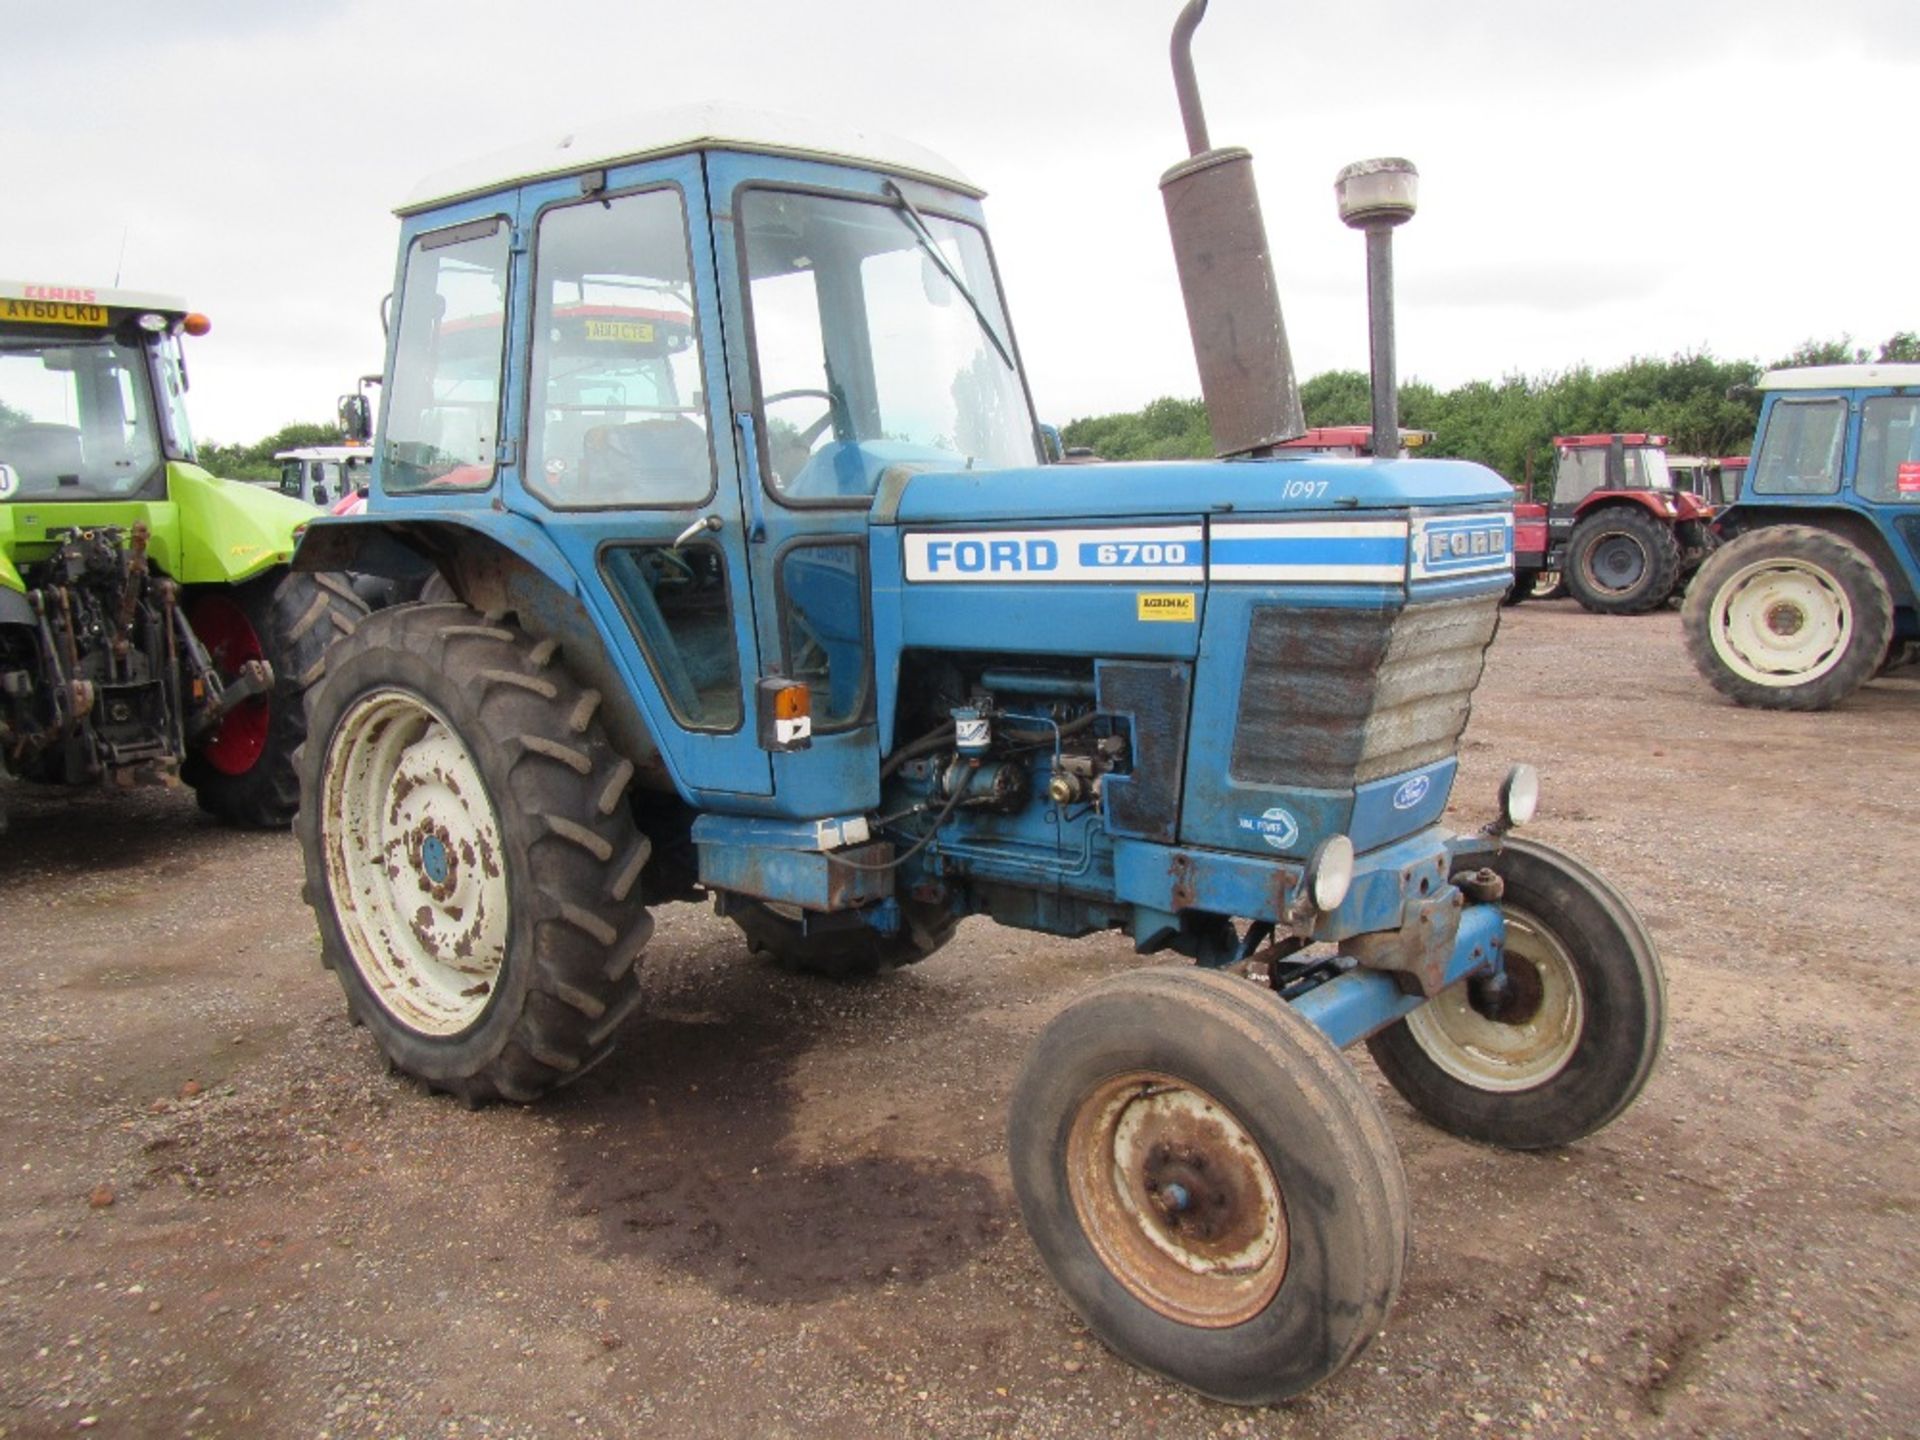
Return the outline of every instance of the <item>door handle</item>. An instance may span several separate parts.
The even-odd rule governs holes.
[[[674,540],[671,548],[677,549],[703,533],[719,532],[724,524],[718,515],[709,514],[688,525]]]

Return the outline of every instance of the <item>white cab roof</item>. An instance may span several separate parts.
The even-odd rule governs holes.
[[[22,281],[0,280],[0,299],[9,299],[91,305],[156,311],[171,314],[186,314],[187,303],[177,296],[72,283],[68,281]]]
[[[944,157],[913,143],[856,127],[813,121],[719,103],[698,103],[583,126],[548,139],[499,151],[431,175],[418,184],[395,213],[404,215],[441,203],[498,190],[532,180],[702,149],[729,149],[846,162],[933,182],[975,197],[985,193]]]
[[[1880,364],[1845,364],[1776,370],[1766,373],[1760,381],[1761,390],[1797,390],[1920,386],[1920,363],[1884,363]]]
[[[318,446],[314,447],[302,447],[275,452],[273,460],[301,460],[344,461],[357,458],[371,461],[373,451],[370,446]]]

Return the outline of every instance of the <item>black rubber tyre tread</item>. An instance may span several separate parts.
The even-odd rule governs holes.
[[[1542,572],[1538,570],[1522,568],[1514,571],[1514,578],[1501,602],[1505,606],[1514,606],[1534,598],[1533,587]]]
[[[1095,984],[1051,1021],[1028,1052],[1010,1099],[1009,1156],[1014,1186],[1029,1234],[1070,1304],[1104,1342],[1131,1362],[1231,1404],[1267,1404],[1301,1392],[1351,1362],[1378,1334],[1398,1293],[1408,1254],[1410,1209],[1403,1170],[1385,1120],[1368,1089],[1328,1040],[1269,991],[1217,972],[1172,965],[1128,972]],[[1170,1074],[1202,1089],[1227,1106],[1265,1152],[1282,1192],[1289,1228],[1288,1268],[1272,1301],[1259,1314],[1233,1327],[1208,1328],[1172,1320],[1136,1297],[1108,1271],[1080,1225],[1066,1176],[1067,1141],[1075,1111],[1090,1091],[1110,1077],[1136,1069]]]
[[[907,900],[901,903],[905,923],[897,934],[887,936],[863,923],[803,934],[798,922],[753,899],[731,895],[726,913],[747,938],[749,952],[766,958],[783,970],[844,981],[870,978],[896,968],[918,963],[945,946],[954,935],[960,919],[943,907]]]
[[[246,828],[283,829],[291,824],[299,804],[298,753],[306,734],[305,695],[324,674],[328,649],[335,640],[352,634],[369,611],[347,583],[336,576],[276,569],[234,588],[231,597],[252,624],[274,673],[266,743],[260,756],[247,772],[234,776],[216,769],[198,751],[187,756],[181,778],[194,789],[199,806],[225,823]]]
[[[1663,1043],[1666,1009],[1665,976],[1654,942],[1631,903],[1608,882],[1571,855],[1537,842],[1508,838],[1493,866],[1506,883],[1506,900],[1554,933],[1574,961],[1586,1020],[1574,1053],[1560,1073],[1527,1090],[1498,1092],[1476,1088],[1445,1072],[1430,1058],[1403,1019],[1377,1033],[1366,1042],[1373,1059],[1393,1087],[1427,1120],[1449,1133],[1502,1148],[1525,1150],[1558,1148],[1588,1137],[1619,1117],[1639,1095],[1653,1072]]]
[[[1568,590],[1583,607],[1595,613],[1622,615],[1647,613],[1662,607],[1677,590],[1682,552],[1672,527],[1656,520],[1636,505],[1611,505],[1585,518],[1575,528],[1568,549],[1563,572]],[[1640,585],[1626,592],[1607,591],[1590,582],[1587,572],[1588,553],[1607,535],[1628,532],[1641,544],[1649,561]]]
[[[473,1105],[500,1099],[525,1104],[585,1073],[614,1050],[620,1028],[642,1001],[636,962],[652,932],[652,921],[637,900],[615,899],[619,868],[648,853],[627,806],[604,812],[598,802],[624,761],[598,723],[575,726],[585,689],[536,640],[497,616],[486,623],[462,605],[416,605],[378,611],[337,649],[308,707],[316,742],[303,757],[298,832],[306,858],[307,890],[319,923],[324,961],[343,984],[349,1008],[400,1070]],[[454,1037],[429,1037],[402,1025],[379,1004],[354,963],[332,910],[318,813],[328,738],[355,699],[382,686],[410,690],[431,704],[456,729],[488,788],[505,848],[510,913],[506,957],[491,1002],[472,1026]]]
[[[1791,711],[1823,711],[1841,702],[1880,672],[1887,659],[1894,634],[1894,604],[1884,576],[1867,553],[1839,535],[1813,526],[1777,525],[1747,532],[1720,545],[1700,568],[1688,590],[1681,614],[1687,652],[1698,672],[1723,695],[1746,707]],[[1769,557],[1790,558],[1819,567],[1846,592],[1853,610],[1853,633],[1843,659],[1823,675],[1797,686],[1759,685],[1730,670],[1713,647],[1711,631],[1718,593],[1739,570]]]

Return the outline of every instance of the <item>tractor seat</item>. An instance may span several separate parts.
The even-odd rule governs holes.
[[[578,471],[579,495],[572,498],[642,504],[691,500],[704,496],[711,486],[711,459],[706,429],[683,416],[628,423],[596,426],[585,431]]]
[[[59,424],[28,422],[0,432],[0,460],[15,468],[23,486],[52,490],[63,476],[77,481],[85,466],[81,432],[78,428]]]

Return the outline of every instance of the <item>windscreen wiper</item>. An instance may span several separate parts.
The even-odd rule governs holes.
[[[888,179],[883,185],[884,190],[897,202],[902,221],[914,235],[916,241],[972,310],[983,332],[1009,369],[1017,369],[1009,348],[998,335],[983,309],[935,241],[924,218],[897,184]]]

